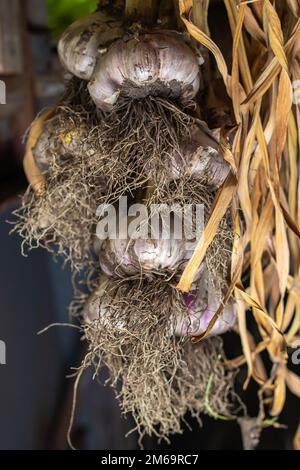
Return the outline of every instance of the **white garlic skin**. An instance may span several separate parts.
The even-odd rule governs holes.
[[[58,46],[58,51],[60,59],[64,67],[71,73],[77,77],[86,80],[90,79],[95,68],[97,60],[102,48],[104,49],[110,45],[113,41],[122,37],[123,33],[122,23],[114,18],[107,15],[101,12],[97,12],[77,21],[67,28],[60,40]]]
[[[79,127],[72,127],[64,125],[61,121],[59,114],[46,122],[42,132],[32,150],[33,155],[35,162],[42,174],[46,174],[49,169],[49,163],[53,156],[56,155],[56,161],[63,163],[66,159],[78,157],[83,155],[90,158],[95,152],[88,140],[88,130],[83,124]]]
[[[83,312],[83,317],[84,323],[88,324],[93,322],[101,317],[105,316],[109,313],[109,309],[107,305],[103,301],[103,296],[108,287],[109,283],[108,279],[102,277],[97,288],[93,293],[85,305]]]
[[[104,111],[111,111],[116,103],[121,92],[133,98],[142,98],[149,95],[157,95],[184,101],[188,101],[194,98],[198,91],[200,85],[198,60],[196,54],[183,40],[179,33],[168,31],[156,31],[149,33],[143,33],[126,41],[122,40],[116,41],[103,56],[99,59],[88,87],[91,96],[96,105]]]
[[[113,302],[111,295],[114,299],[119,300],[120,298],[120,294],[117,289],[113,291],[110,282],[106,277],[102,276],[98,286],[89,299],[85,305],[83,312],[83,323],[87,325],[97,322],[100,327],[101,324],[101,328],[107,326],[111,327],[112,323],[116,329],[119,330],[125,329],[126,325],[125,321],[120,319],[116,321],[113,317],[115,312],[115,311],[111,306],[111,302]],[[105,297],[105,293],[109,290],[109,298]]]
[[[103,244],[99,256],[100,266],[103,272],[109,277],[128,276],[143,273],[176,272],[186,261],[186,249],[184,240],[176,240],[172,239],[166,240],[154,240],[150,239],[146,240],[140,239],[122,240],[118,239],[116,240],[106,240]]]
[[[171,157],[168,177],[175,180],[185,176],[192,177],[201,180],[208,186],[214,189],[219,188],[224,182],[230,171],[230,167],[220,152],[219,144],[205,123],[201,121],[197,125],[193,125],[185,139],[181,143],[179,151],[175,151]]]

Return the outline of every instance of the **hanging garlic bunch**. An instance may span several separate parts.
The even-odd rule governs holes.
[[[71,73],[77,77],[86,80],[90,80],[96,65],[98,56],[105,52],[107,47],[114,41],[122,37],[124,33],[121,21],[106,14],[101,12],[97,12],[79,20],[74,23],[65,31],[60,40],[58,46],[58,50],[61,61],[65,68]]]
[[[55,151],[60,168],[59,179],[67,167],[69,187],[63,182],[63,190],[55,200],[54,213],[75,192],[76,198],[69,213],[71,223],[63,230],[64,240],[76,229],[77,250],[80,255],[82,247],[92,247],[99,191],[105,191],[105,202],[116,203],[116,195],[130,194],[135,200],[139,198],[138,190],[152,187],[146,198],[147,209],[152,201],[195,205],[204,204],[206,221],[217,189],[223,184],[229,172],[229,166],[221,154],[218,142],[211,131],[199,118],[195,100],[202,80],[198,53],[181,33],[155,26],[151,29],[138,24],[124,26],[120,20],[103,13],[96,13],[70,26],[60,40],[58,49],[62,64],[74,77],[72,95],[76,95],[77,87],[84,90],[85,96],[78,108],[66,105],[71,117],[78,116],[80,124],[53,137],[53,130],[57,125],[55,119],[49,122],[34,149],[34,157],[41,171],[49,171],[49,162]],[[196,358],[192,352],[190,363],[196,365],[194,377],[184,359],[182,337],[191,337],[205,331],[218,308],[221,295],[215,292],[210,298],[207,279],[210,273],[209,260],[215,255],[213,242],[195,278],[191,294],[183,295],[174,286],[193,252],[193,245],[184,236],[176,237],[174,220],[170,221],[169,234],[165,237],[160,232],[154,236],[147,217],[143,222],[151,233],[150,238],[141,233],[129,233],[123,237],[110,234],[96,243],[102,273],[98,286],[86,304],[83,313],[83,327],[89,350],[85,363],[104,363],[110,371],[112,384],[120,384],[119,398],[124,412],[131,412],[137,421],[137,429],[145,426],[150,434],[162,425],[161,437],[180,430],[178,423],[188,410],[194,410],[191,401],[198,404],[206,392],[207,382],[215,365],[209,355]],[[215,336],[228,331],[236,321],[234,308],[228,305],[209,334]],[[222,229],[226,235],[218,238],[216,264],[228,264],[221,248],[230,226],[225,223]],[[208,372],[203,375],[201,371],[208,358]],[[192,214],[191,226],[197,226],[198,219]],[[53,184],[52,194],[58,196]],[[159,412],[153,417],[155,405]],[[106,184],[102,186],[103,173]],[[203,391],[199,401],[200,386]],[[220,271],[212,269],[217,276]]]

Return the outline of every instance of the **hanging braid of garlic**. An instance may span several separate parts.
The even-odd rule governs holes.
[[[59,51],[62,62],[68,71],[83,81],[100,118],[87,139],[104,156],[98,164],[106,167],[105,178],[114,183],[124,181],[124,186],[129,191],[150,182],[155,191],[167,194],[172,198],[171,184],[177,185],[179,199],[186,195],[186,189],[181,182],[187,179],[190,183],[189,189],[205,188],[208,194],[207,201],[211,201],[215,192],[224,182],[229,172],[229,167],[220,152],[218,141],[205,124],[195,117],[195,98],[199,89],[201,78],[198,55],[181,33],[156,28],[149,30],[138,25],[123,30],[121,25],[101,19],[97,25],[94,17],[89,17],[75,26],[71,26],[60,41]],[[119,398],[123,412],[132,412],[139,431],[167,438],[169,434],[181,431],[180,421],[188,409],[194,413],[205,412],[205,393],[212,371],[217,370],[222,349],[216,336],[228,331],[235,322],[235,312],[229,305],[210,332],[211,338],[200,346],[198,354],[188,345],[183,345],[190,337],[204,332],[217,309],[220,295],[210,298],[205,263],[201,267],[190,296],[184,296],[173,287],[191,253],[187,253],[184,240],[176,240],[172,238],[168,240],[108,239],[99,247],[99,261],[103,274],[99,285],[85,306],[83,328],[90,349],[82,368],[92,363],[99,368],[103,362],[109,367],[113,385],[121,379]],[[213,391],[216,395],[215,410],[227,414],[227,392],[231,387],[221,364],[219,377],[214,379]],[[110,24],[110,35],[106,29]],[[195,196],[191,202],[198,202]],[[109,191],[114,186],[109,183]]]

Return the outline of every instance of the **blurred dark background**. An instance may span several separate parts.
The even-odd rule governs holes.
[[[0,79],[6,84],[6,104],[0,104],[0,312],[0,339],[6,343],[6,365],[0,365],[0,449],[68,449],[66,438],[72,402],[72,388],[74,379],[67,377],[79,363],[84,351],[84,346],[77,331],[69,328],[53,328],[41,335],[36,334],[51,323],[64,323],[69,321],[68,306],[72,297],[71,275],[67,267],[63,269],[60,260],[54,261],[51,255],[39,249],[31,252],[28,257],[21,256],[21,239],[16,235],[8,235],[12,227],[6,222],[14,219],[12,212],[20,205],[20,197],[27,184],[23,173],[22,162],[24,150],[23,135],[38,111],[55,102],[64,89],[64,75],[56,55],[56,36],[77,17],[93,11],[97,2],[93,0],[25,0],[0,0]],[[80,449],[138,449],[137,435],[124,436],[132,427],[132,420],[122,418],[111,390],[93,380],[91,371],[85,374],[80,385],[74,428],[72,433],[74,444]],[[204,417],[202,430],[195,421],[187,418],[192,430],[186,429],[184,433],[171,439],[171,445],[161,444],[160,448],[175,449],[242,449],[242,444],[239,427],[236,423],[217,422]],[[266,449],[291,448],[293,435],[297,426],[299,413],[296,400],[289,396],[288,414],[282,415],[282,422],[289,425],[288,430],[267,429],[264,434],[259,448]],[[232,356],[238,347],[236,335],[231,335],[226,342]],[[255,414],[256,402],[256,389],[250,387],[248,398]],[[149,439],[144,442],[147,449],[156,449],[159,443]],[[99,382],[105,382],[105,370]],[[214,14],[216,19],[219,6]]]

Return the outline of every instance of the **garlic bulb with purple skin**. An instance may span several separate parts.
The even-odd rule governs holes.
[[[193,125],[185,139],[181,142],[179,151],[175,150],[170,160],[169,169],[169,178],[175,180],[185,176],[194,178],[203,181],[203,183],[213,189],[218,189],[224,182],[230,171],[230,167],[220,152],[219,144],[207,126],[202,120]]]
[[[181,34],[170,31],[157,30],[152,32],[142,32],[126,41],[122,40],[116,41],[98,61],[88,86],[91,97],[97,106],[104,111],[111,111],[118,101],[120,93],[133,99],[140,99],[149,95],[175,99],[185,102],[192,100],[196,95],[200,87],[199,70],[199,61],[195,51],[184,42]]]
[[[198,336],[205,333],[221,302],[221,296],[216,293],[214,294],[205,292],[205,283],[202,278],[196,290],[184,295],[184,298],[188,313],[187,317],[179,320],[174,331],[177,336]],[[237,315],[235,307],[233,303],[228,303],[224,308],[222,313],[210,331],[207,337],[220,335],[225,333],[233,328],[237,319]]]
[[[98,57],[105,52],[108,46],[114,41],[121,38],[124,33],[122,22],[102,12],[97,12],[81,19],[69,26],[60,39],[58,46],[59,57],[64,67],[71,73],[77,77],[86,80],[90,79],[95,68]]]

